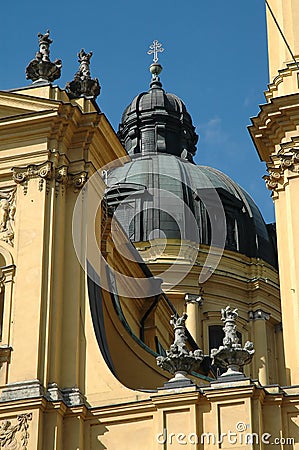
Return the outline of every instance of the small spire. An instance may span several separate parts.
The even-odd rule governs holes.
[[[56,59],[53,63],[50,60],[50,45],[53,41],[49,37],[50,32],[48,29],[45,34],[38,32],[39,50],[35,55],[35,59],[30,62],[26,69],[26,79],[31,79],[34,83],[39,82],[52,82],[60,77],[62,64],[61,60]]]
[[[150,50],[146,53],[150,55],[153,54],[153,63],[151,64],[149,69],[152,75],[152,80],[150,86],[152,88],[162,88],[162,84],[160,81],[159,75],[162,71],[163,69],[161,65],[157,62],[159,61],[158,54],[163,52],[164,48],[162,47],[162,43],[159,43],[158,40],[154,40],[152,44],[150,46]]]
[[[91,97],[96,98],[100,93],[101,87],[97,78],[92,79],[90,71],[90,60],[92,56],[93,52],[86,53],[84,49],[80,49],[82,50],[78,53],[78,61],[80,64],[79,69],[74,76],[74,80],[66,84],[66,89],[69,95],[74,98],[85,97]]]

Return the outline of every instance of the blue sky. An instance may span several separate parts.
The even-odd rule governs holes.
[[[161,75],[164,89],[181,97],[185,103],[200,136],[196,160],[198,164],[213,166],[225,172],[246,189],[258,204],[267,223],[274,220],[272,199],[261,177],[266,173],[264,164],[260,162],[246,127],[250,122],[250,118],[258,113],[258,105],[265,102],[263,94],[268,82],[267,53],[264,0],[252,0],[248,1],[232,0],[226,1],[188,0],[184,2],[176,0],[162,0],[154,2],[145,2],[133,0],[121,1],[78,1],[26,2],[19,0],[13,2],[3,2],[1,9],[0,47],[1,51],[0,78],[0,89],[9,89],[29,85],[25,77],[25,68],[37,50],[37,33],[49,28],[54,42],[51,47],[51,59],[60,58],[63,62],[62,76],[56,83],[63,88],[66,82],[71,80],[78,67],[77,54],[81,48],[94,52],[92,60],[92,76],[98,77],[102,86],[102,92],[98,100],[99,105],[116,130],[123,110],[136,94],[147,89],[150,81],[148,69],[152,59],[147,53],[148,47],[154,38],[163,43],[165,50],[159,59],[164,69]]]

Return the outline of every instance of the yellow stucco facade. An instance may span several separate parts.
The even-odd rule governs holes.
[[[27,450],[95,450],[180,449],[182,445],[189,449],[264,449],[268,447],[299,449],[299,408],[298,256],[296,236],[299,219],[295,202],[299,191],[298,112],[298,70],[285,51],[281,38],[268,15],[270,82],[265,104],[256,118],[252,119],[251,135],[261,158],[268,166],[267,186],[272,190],[276,213],[279,271],[264,260],[225,250],[215,270],[199,291],[198,280],[209,250],[205,245],[201,246],[195,261],[185,277],[173,287],[162,282],[163,292],[158,295],[146,295],[146,280],[174,265],[174,279],[190,264],[190,241],[181,243],[178,265],[178,241],[169,239],[165,247],[160,240],[136,243],[133,250],[122,228],[114,221],[104,199],[105,177],[101,170],[115,160],[126,162],[129,158],[105,116],[92,99],[74,99],[63,90],[50,84],[32,85],[26,88],[0,94],[0,448]],[[180,314],[187,310],[188,346],[192,349],[198,345],[206,356],[210,354],[209,334],[212,327],[221,325],[220,310],[229,304],[240,311],[236,328],[243,342],[254,341],[255,357],[244,370],[246,377],[222,381],[208,366],[191,376],[193,383],[186,387],[171,387],[167,382],[171,376],[156,365],[157,343],[168,349],[174,340],[169,320],[175,309]],[[268,0],[295,54],[299,55],[299,35],[296,26],[299,16],[299,6],[295,0]],[[137,296],[133,285],[131,295],[122,295],[122,281],[106,272],[107,265],[126,276],[140,280],[145,296]],[[101,288],[96,281],[99,275],[101,283],[111,283],[115,289]]]

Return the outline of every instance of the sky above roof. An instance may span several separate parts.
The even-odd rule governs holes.
[[[226,173],[249,192],[261,210],[267,223],[274,221],[273,202],[262,178],[266,172],[264,164],[260,162],[247,130],[251,118],[259,112],[258,104],[265,103],[264,94],[268,84],[267,45],[264,0],[239,1],[235,0],[224,1],[190,0],[184,2],[177,0],[162,0],[155,2],[145,2],[134,0],[120,0],[108,1],[90,0],[86,3],[73,0],[42,2],[17,0],[13,2],[4,1],[1,7],[0,45],[2,58],[0,66],[0,89],[5,90],[25,86],[31,83],[25,79],[25,68],[38,49],[37,33],[50,29],[53,42],[51,49],[51,60],[58,58],[63,60],[62,76],[56,83],[63,88],[71,80],[78,67],[77,54],[81,48],[94,53],[91,62],[92,76],[99,78],[102,88],[98,103],[116,131],[124,109],[136,94],[148,90],[150,79],[149,66],[153,59],[147,53],[150,44],[155,38],[163,43],[164,50],[159,60],[163,67],[161,78],[164,89],[181,97],[193,119],[199,138],[196,163],[214,167]]]

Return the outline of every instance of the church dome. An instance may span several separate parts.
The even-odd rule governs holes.
[[[149,241],[154,238],[177,239],[221,247],[250,257],[261,258],[276,267],[276,252],[274,247],[273,230],[267,227],[258,208],[248,193],[226,175],[213,168],[195,165],[193,161],[198,138],[190,116],[182,100],[175,95],[166,93],[163,89],[158,75],[162,69],[158,64],[154,64],[151,70],[153,75],[149,91],[136,96],[124,112],[119,129],[119,137],[131,157],[131,161],[110,171],[107,178],[108,189],[107,194],[108,203],[115,211],[115,215],[133,242]]]

